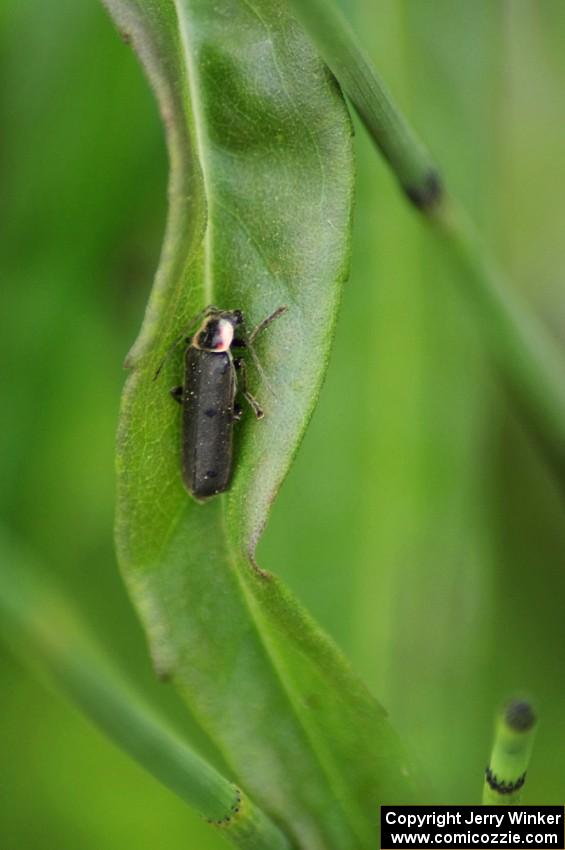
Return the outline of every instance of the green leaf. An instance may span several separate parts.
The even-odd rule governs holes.
[[[341,285],[348,270],[353,171],[350,122],[339,89],[296,23],[276,0],[180,0],[173,2],[110,0],[106,4],[141,56],[157,95],[167,132],[171,164],[169,221],[160,266],[142,331],[127,361],[134,368],[125,389],[119,436],[117,542],[121,566],[148,633],[154,664],[162,678],[172,678],[233,771],[233,777],[285,830],[297,846],[312,850],[374,847],[379,802],[410,799],[413,772],[384,714],[340,654],[276,578],[258,570],[253,556],[271,504],[296,451],[319,392],[328,356]],[[261,339],[257,351],[274,392],[252,371],[253,384],[266,410],[265,420],[257,424],[247,415],[238,428],[233,484],[229,493],[199,505],[185,492],[180,481],[180,419],[167,390],[181,379],[181,357],[170,357],[158,381],[152,378],[166,351],[192,316],[208,304],[243,309],[252,325],[283,303],[289,310]]]

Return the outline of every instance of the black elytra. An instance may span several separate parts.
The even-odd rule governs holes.
[[[227,490],[230,484],[233,462],[233,424],[241,418],[241,410],[235,400],[239,389],[258,419],[263,418],[263,411],[247,387],[245,361],[241,358],[233,358],[232,348],[248,349],[255,359],[252,344],[258,334],[287,310],[281,306],[260,323],[250,334],[246,335],[244,316],[240,310],[229,311],[210,306],[204,312],[201,325],[193,336],[187,338],[184,359],[184,385],[173,389],[171,393],[182,406],[181,447],[181,464],[183,481],[188,491],[198,500],[205,500]]]

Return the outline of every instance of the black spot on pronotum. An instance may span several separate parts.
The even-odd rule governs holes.
[[[404,186],[405,194],[415,207],[424,212],[430,211],[434,207],[438,205],[441,199],[443,193],[443,189],[440,177],[436,170],[431,170],[418,185],[408,185]]]
[[[521,789],[525,782],[526,776],[526,771],[513,783],[508,783],[498,780],[488,765],[485,772],[485,777],[488,784],[493,790],[502,795],[509,795]]]
[[[210,418],[213,418],[217,413],[218,412],[216,408],[209,408],[204,411],[206,416]]]
[[[527,700],[521,699],[513,699],[506,707],[504,711],[504,718],[509,728],[516,732],[526,732],[532,729],[536,721],[536,717],[531,705]]]

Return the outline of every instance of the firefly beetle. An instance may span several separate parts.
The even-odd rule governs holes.
[[[248,389],[245,359],[232,355],[232,349],[248,349],[261,372],[252,345],[258,334],[287,310],[281,306],[256,326],[250,334],[246,333],[244,316],[241,310],[222,310],[210,305],[195,321],[201,324],[193,335],[185,338],[184,369],[184,384],[172,389],[171,396],[182,405],[181,448],[182,478],[187,489],[197,500],[203,500],[227,490],[230,483],[233,459],[233,424],[241,418],[242,410],[236,402],[238,388],[258,419],[263,418],[263,410]]]

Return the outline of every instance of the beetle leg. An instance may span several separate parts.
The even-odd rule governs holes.
[[[249,391],[247,383],[247,374],[245,360],[238,358],[233,360],[235,369],[239,371],[241,384],[241,393],[252,409],[257,420],[264,418],[264,412],[259,403]]]
[[[242,417],[243,413],[243,411],[240,405],[236,403],[234,404],[233,417],[232,415],[233,421],[240,421]]]
[[[170,394],[172,398],[180,404],[182,404],[183,390],[184,389],[182,385],[173,387],[170,391]]]
[[[247,344],[246,340],[238,338],[234,338],[232,341],[231,346],[233,348],[246,348]]]

